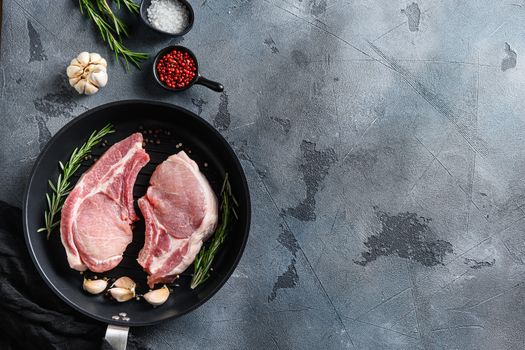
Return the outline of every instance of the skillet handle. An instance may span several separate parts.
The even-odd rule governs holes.
[[[105,340],[111,345],[114,350],[126,350],[129,331],[129,327],[118,326],[114,325],[108,325],[105,335]]]
[[[224,86],[220,83],[210,80],[204,77],[199,75],[194,84],[197,84],[202,85],[212,90],[217,92],[221,92],[224,90]]]

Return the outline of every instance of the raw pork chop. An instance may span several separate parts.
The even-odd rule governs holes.
[[[133,207],[133,187],[137,176],[142,167],[149,161],[149,157],[142,147],[143,138],[141,133],[136,133],[110,147],[90,169],[84,173],[66,199],[61,214],[61,239],[66,251],[69,264],[71,268],[80,271],[88,269],[95,272],[104,272],[110,270],[120,263],[123,253],[127,246],[132,240],[132,233],[131,224],[138,219]]]
[[[216,197],[204,175],[200,172],[197,164],[187,156],[186,152],[182,151],[177,154],[171,156],[157,167],[150,180],[150,185],[145,196],[138,200],[139,207],[145,219],[146,228],[145,237],[145,245],[139,254],[138,261],[148,274],[148,284],[151,288],[156,283],[170,283],[193,262],[203,243],[214,231],[218,220],[218,206]]]

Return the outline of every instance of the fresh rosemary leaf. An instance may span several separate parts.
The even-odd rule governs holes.
[[[79,0],[80,11],[95,24],[102,38],[109,46],[111,50],[115,53],[115,57],[117,61],[122,57],[126,66],[129,70],[129,61],[140,69],[140,64],[148,58],[148,54],[130,50],[123,45],[122,41],[122,37],[128,35],[127,27],[123,21],[117,17],[107,2],[107,0]],[[139,7],[131,0],[122,0],[129,12],[135,15],[139,15]],[[116,0],[117,6],[120,6],[120,1]]]
[[[134,14],[138,15],[140,11],[140,6],[137,4],[132,0],[122,0],[122,1],[128,10],[133,14]],[[116,4],[117,2],[117,7],[120,8],[120,4],[121,0],[115,0]]]
[[[220,220],[219,225],[215,231],[211,241],[208,247],[202,247],[194,262],[194,274],[192,278],[190,287],[194,289],[203,283],[209,278],[211,265],[218,251],[222,245],[228,234],[231,229],[232,223],[230,212],[231,211],[237,220],[237,217],[235,207],[238,207],[238,203],[232,193],[228,175],[228,172],[226,174],[221,191],[220,216]]]

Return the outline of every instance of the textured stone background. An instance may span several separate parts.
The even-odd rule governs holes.
[[[252,193],[254,214],[251,237],[241,263],[230,281],[210,302],[188,316],[148,328],[132,330],[154,349],[341,349],[523,349],[525,345],[525,220],[525,130],[524,67],[519,57],[525,50],[525,2],[521,0],[434,1],[250,0],[192,0],[197,19],[193,30],[181,40],[166,39],[137,24],[129,46],[153,53],[167,44],[179,42],[193,49],[199,58],[202,72],[227,86],[223,95],[198,87],[179,95],[166,94],[153,84],[147,69],[127,74],[115,61],[110,64],[110,82],[103,92],[91,97],[77,97],[64,80],[64,70],[69,60],[81,50],[97,51],[110,57],[89,23],[81,18],[75,1],[5,0],[0,73],[0,199],[19,205],[29,169],[42,146],[67,121],[91,107],[119,99],[140,98],[169,101],[197,112],[218,128],[234,146],[246,170]]]

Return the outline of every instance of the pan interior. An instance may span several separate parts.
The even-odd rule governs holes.
[[[24,229],[30,253],[39,271],[48,284],[62,299],[81,312],[106,323],[135,326],[151,324],[187,313],[200,305],[212,296],[225,282],[235,267],[242,253],[248,235],[250,215],[249,193],[241,166],[227,142],[206,122],[191,112],[169,104],[140,101],[123,101],[102,106],[86,112],[59,131],[48,143],[35,164],[26,193],[24,208]],[[93,130],[101,128],[108,123],[112,123],[117,131],[106,137],[107,143],[111,145],[135,132],[142,132],[146,141],[145,147],[151,159],[138,175],[134,190],[134,200],[145,194],[150,176],[156,167],[170,155],[183,150],[197,163],[218,196],[224,177],[227,171],[233,191],[239,203],[239,216],[227,240],[214,261],[212,274],[209,280],[195,290],[189,288],[192,271],[191,267],[175,282],[169,286],[174,290],[167,302],[159,307],[153,308],[143,300],[134,300],[124,303],[118,303],[103,295],[93,296],[82,291],[83,275],[69,268],[57,229],[47,241],[44,233],[36,233],[37,229],[44,225],[43,214],[46,208],[45,193],[49,191],[47,183],[48,179],[55,181],[59,173],[58,162],[67,160],[73,149],[83,143]],[[144,222],[142,218],[135,224],[133,241],[125,251],[123,261],[114,269],[102,274],[96,274],[97,278],[128,276],[137,282],[138,293],[147,292],[146,275],[136,261],[137,256],[144,243]],[[97,145],[93,152],[93,159],[86,159],[74,178],[75,184],[79,177],[110,146]],[[115,320],[113,316],[126,312],[129,321]],[[135,210],[141,215],[135,201]],[[94,276],[89,271],[84,276]]]

